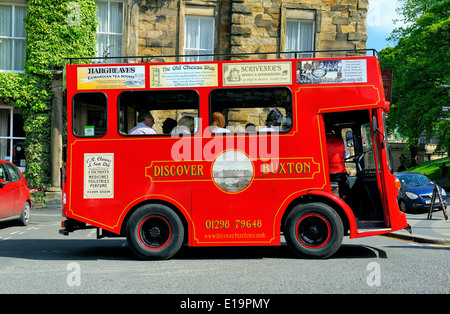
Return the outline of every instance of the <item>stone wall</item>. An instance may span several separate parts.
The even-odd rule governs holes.
[[[284,51],[286,20],[290,18],[313,20],[315,27],[315,50],[358,49],[365,49],[367,40],[366,21],[369,0],[276,0],[272,1],[250,0],[218,0],[214,1],[196,0],[127,0],[126,10],[125,45],[125,55],[152,55],[163,56],[183,54],[184,40],[184,17],[188,15],[213,16],[215,20],[215,53],[234,53],[273,52]]]

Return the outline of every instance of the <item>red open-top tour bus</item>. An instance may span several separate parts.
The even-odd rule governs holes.
[[[70,64],[66,66],[67,110],[67,159],[64,167],[63,198],[64,234],[83,228],[98,227],[98,236],[126,236],[129,247],[141,259],[166,259],[174,255],[184,243],[190,246],[279,246],[283,236],[290,248],[301,257],[327,258],[337,251],[346,235],[356,238],[387,233],[407,227],[405,215],[399,210],[396,200],[398,185],[389,165],[389,154],[385,136],[384,119],[390,105],[385,100],[378,60],[375,56],[337,58],[281,59],[150,63],[145,60],[123,59],[126,63],[97,64],[95,59],[86,59],[90,64]],[[143,127],[137,134],[129,131],[136,126]]]

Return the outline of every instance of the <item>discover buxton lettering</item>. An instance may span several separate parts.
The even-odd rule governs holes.
[[[206,161],[182,161],[178,162],[170,161],[153,161],[150,166],[146,168],[146,176],[150,178],[153,182],[168,181],[184,181],[212,179],[216,174],[211,172],[212,168],[210,162]],[[311,158],[304,158],[294,159],[281,162],[263,162],[259,160],[249,161],[251,168],[247,171],[255,172],[254,179],[263,178],[270,176],[275,179],[298,179],[313,178],[315,174],[320,172],[319,165]],[[231,160],[228,164],[236,168],[235,165]]]

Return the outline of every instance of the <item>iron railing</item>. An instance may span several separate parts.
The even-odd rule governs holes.
[[[376,49],[354,49],[352,50],[323,50],[301,51],[271,52],[239,53],[213,54],[191,55],[168,55],[146,56],[120,56],[112,57],[108,56],[100,57],[87,57],[67,58],[64,60],[64,64],[107,63],[111,63],[108,61],[116,59],[121,62],[115,62],[117,63],[132,63],[136,62],[141,63],[166,62],[165,59],[174,59],[177,61],[181,61],[185,58],[200,57],[213,57],[212,60],[198,60],[201,61],[216,61],[233,60],[230,58],[236,58],[254,56],[260,56],[265,57],[275,55],[276,59],[295,59],[300,58],[304,59],[317,58],[317,54],[331,54],[327,57],[343,57],[337,55],[341,53],[346,55],[347,57],[349,53],[365,55],[369,53],[378,58],[380,57]],[[312,56],[309,57],[301,57],[308,54]],[[79,61],[88,61],[86,62],[77,62]],[[294,58],[290,57],[290,56],[294,55]],[[319,56],[325,58],[327,56]],[[132,61],[133,58],[137,61]]]

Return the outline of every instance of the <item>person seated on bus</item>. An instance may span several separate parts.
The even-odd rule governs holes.
[[[276,108],[272,110],[271,110],[267,116],[266,121],[266,126],[260,129],[259,128],[259,132],[279,132],[281,124],[283,120],[283,114]]]
[[[245,132],[248,133],[252,133],[256,132],[256,125],[252,123],[247,123],[245,126]]]
[[[212,124],[210,127],[212,132],[215,133],[228,133],[231,131],[225,128],[226,121],[225,123],[225,118],[223,114],[219,112],[214,112],[212,115]]]
[[[167,118],[163,123],[162,128],[164,134],[170,134],[173,129],[177,126],[177,122],[176,120],[171,118]]]
[[[339,186],[339,193],[340,197],[344,199],[348,192],[348,188],[347,171],[345,167],[346,149],[343,139],[339,136],[337,132],[331,132],[326,134],[326,138],[328,158],[328,162],[330,177],[331,182],[337,182]]]
[[[156,130],[151,127],[154,125],[154,120],[152,115],[148,112],[140,112],[138,116],[138,122],[137,126],[131,129],[128,133],[130,135],[153,134],[157,134]]]
[[[175,127],[171,132],[171,134],[192,134],[194,133],[195,121],[193,117],[191,116],[183,116],[178,122],[178,126]]]

